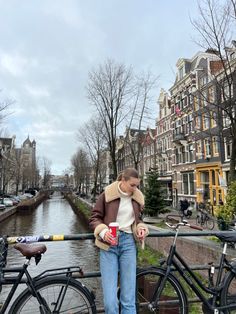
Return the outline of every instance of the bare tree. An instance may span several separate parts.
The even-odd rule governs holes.
[[[0,123],[10,114],[11,114],[8,110],[10,107],[14,102],[15,101],[8,99],[4,99],[6,100],[1,100],[0,103]],[[0,92],[2,91],[1,89]]]
[[[200,18],[191,22],[195,27],[200,35],[199,45],[207,49],[211,48],[218,56],[218,64],[215,62],[216,69],[211,73],[216,92],[216,96],[213,102],[209,102],[208,97],[204,96],[200,90],[199,92],[203,99],[208,102],[210,108],[218,112],[218,116],[222,116],[223,119],[220,120],[220,131],[227,126],[227,130],[221,132],[221,136],[230,139],[232,148],[230,163],[230,180],[236,180],[236,113],[236,96],[233,90],[236,80],[236,55],[235,57],[236,42],[232,36],[236,36],[235,28],[236,24],[236,0],[230,0],[220,1],[212,0],[201,0],[198,4]],[[225,126],[225,121],[230,122]]]
[[[14,173],[13,182],[15,186],[15,194],[18,195],[19,189],[22,182],[22,168],[23,166],[21,158],[21,150],[19,149],[14,149],[13,159],[14,167]]]
[[[50,184],[51,176],[51,165],[52,163],[48,158],[44,157],[42,159],[42,175],[43,179],[42,184],[44,188],[49,188]]]
[[[2,192],[0,193],[4,194],[7,192],[7,188],[10,183],[11,183],[13,178],[14,178],[14,162],[12,157],[12,152],[10,149],[4,152],[1,151],[1,190]]]
[[[153,76],[150,72],[141,74],[141,76],[137,76],[134,84],[132,102],[133,100],[133,104],[130,109],[131,111],[131,117],[128,124],[127,131],[132,133],[133,130],[136,135],[134,141],[130,141],[130,136],[124,138],[125,143],[129,146],[135,168],[138,169],[138,168],[142,154],[142,140],[144,136],[145,132],[144,130],[146,127],[152,120],[153,113],[151,109],[151,105],[154,101],[153,94],[154,89],[156,88],[157,78]]]
[[[71,161],[72,167],[74,174],[76,189],[77,189],[79,193],[88,193],[88,188],[90,172],[90,161],[87,153],[84,149],[80,148],[79,148],[76,153],[72,156]]]
[[[119,64],[111,60],[105,61],[105,63],[89,73],[89,81],[87,86],[88,98],[93,106],[95,107],[100,117],[105,129],[105,136],[110,153],[114,178],[118,177],[117,176],[116,151],[116,143],[118,128],[121,123],[124,119],[128,112],[128,102],[131,96],[131,90],[132,72],[131,68],[127,68],[124,64]]]
[[[102,150],[103,152],[105,146],[104,125],[100,119],[98,118],[100,117],[95,117],[93,118],[92,118],[80,128],[79,127],[78,134],[78,138],[80,142],[84,144],[86,149],[89,153],[93,168],[94,182],[93,192],[94,200],[96,195],[98,184],[98,178],[102,162]]]

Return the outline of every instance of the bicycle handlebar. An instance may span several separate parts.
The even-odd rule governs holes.
[[[165,224],[171,229],[176,230],[180,228],[181,227],[186,226],[192,229],[203,231],[203,228],[202,227],[190,224],[189,224],[187,220],[183,220],[180,222],[175,219],[171,218],[174,216],[173,215],[169,216],[168,214],[167,219],[171,221],[171,223],[170,223],[166,221]],[[174,215],[175,218],[177,216],[175,215]],[[175,223],[172,222],[174,221]]]

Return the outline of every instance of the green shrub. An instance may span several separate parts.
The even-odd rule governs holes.
[[[158,216],[159,213],[163,213],[166,211],[162,193],[162,188],[159,180],[158,179],[159,175],[157,170],[152,170],[146,173],[147,176],[145,184],[144,192],[145,198],[145,204],[144,213],[151,216]]]
[[[236,181],[232,181],[228,189],[228,194],[227,192],[226,200],[225,204],[218,207],[216,214],[219,224],[223,224],[222,223],[225,225],[225,229],[227,229],[227,225],[234,219],[234,215],[236,214]]]

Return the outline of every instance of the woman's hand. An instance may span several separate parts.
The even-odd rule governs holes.
[[[140,241],[143,241],[146,236],[146,229],[142,228],[138,228],[137,232],[137,236]]]
[[[104,241],[105,241],[110,244],[113,245],[117,245],[117,239],[113,237],[113,236],[109,230],[105,233],[104,237]]]

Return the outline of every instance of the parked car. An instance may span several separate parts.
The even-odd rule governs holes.
[[[25,194],[31,194],[32,196],[36,196],[36,195],[38,192],[36,189],[30,188],[26,190],[25,189]]]
[[[19,196],[20,200],[24,200],[29,199],[33,197],[33,195],[29,193],[25,193]]]
[[[9,207],[13,206],[13,201],[11,199],[7,198],[3,197],[5,198],[0,198],[0,203],[4,205],[6,206],[4,207]]]
[[[4,210],[6,207],[4,204],[0,203],[0,210]]]
[[[16,203],[17,205],[20,201],[20,200],[19,196],[15,195],[10,195],[10,197],[13,201],[13,203],[17,202]],[[14,205],[15,205],[16,204],[14,204]]]

